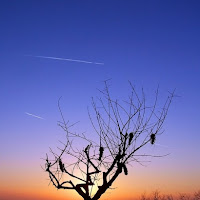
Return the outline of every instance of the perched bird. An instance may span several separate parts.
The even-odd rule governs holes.
[[[151,134],[150,137],[152,146],[154,144],[156,139],[155,134]]]
[[[101,147],[99,149],[99,159],[97,160],[101,161],[103,155],[104,149],[105,148]]]
[[[129,140],[128,145],[130,145],[133,138],[133,134],[132,131],[129,135]]]
[[[125,164],[123,163],[122,167],[124,171],[124,174],[127,175],[128,175],[128,170]]]
[[[64,172],[65,168],[63,163],[62,162],[60,158],[59,159],[59,166],[61,171]]]

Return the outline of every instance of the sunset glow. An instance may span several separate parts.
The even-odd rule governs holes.
[[[126,0],[79,1],[31,0],[27,1],[19,0],[15,1],[3,0],[0,3],[0,50],[1,54],[0,65],[0,137],[0,200],[73,200],[83,199],[73,190],[58,190],[50,182],[45,166],[46,153],[50,152],[51,147],[56,153],[63,144],[58,141],[66,142],[66,134],[58,124],[62,119],[58,106],[59,99],[65,120],[72,124],[78,122],[72,130],[95,140],[99,139],[92,126],[88,113],[92,111],[91,97],[100,97],[99,89],[104,88],[103,81],[111,79],[109,83],[111,95],[123,102],[130,98],[129,80],[139,92],[143,87],[147,98],[150,102],[154,101],[156,90],[159,86],[158,106],[160,109],[168,95],[176,89],[175,95],[163,126],[163,133],[156,138],[156,143],[142,149],[146,154],[155,155],[168,155],[161,157],[152,157],[144,158],[142,165],[134,161],[128,167],[128,176],[121,174],[111,187],[100,199],[105,200],[135,200],[140,198],[143,193],[151,195],[153,191],[159,191],[163,194],[171,194],[177,197],[180,193],[191,194],[200,190],[200,161],[199,157],[200,147],[199,121],[200,117],[200,26],[200,1],[187,1],[183,0],[165,1],[152,0],[148,1]],[[74,139],[73,144],[76,150],[85,148],[85,144]],[[69,159],[68,164],[73,161]]]

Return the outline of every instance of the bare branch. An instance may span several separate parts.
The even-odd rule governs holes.
[[[143,166],[147,161],[142,158],[162,157],[170,154],[160,155],[151,155],[147,153],[141,153],[141,149],[148,145],[154,145],[156,138],[163,132],[162,128],[175,92],[170,93],[161,109],[158,108],[158,101],[159,87],[156,89],[154,102],[149,105],[142,87],[141,93],[138,93],[133,85],[129,82],[131,92],[127,100],[122,101],[112,98],[109,90],[108,81],[104,81],[104,90],[99,90],[102,96],[96,99],[92,98],[92,106],[93,112],[88,110],[88,115],[92,126],[96,135],[90,138],[84,133],[77,133],[72,130],[78,122],[70,124],[68,120],[66,123],[61,107],[59,98],[58,107],[62,120],[57,123],[66,133],[66,142],[59,141],[63,146],[62,148],[58,147],[56,152],[50,148],[50,153],[53,158],[50,160],[48,154],[46,157],[45,171],[48,172],[50,181],[57,189],[73,189],[85,200],[97,200],[109,189],[116,179],[122,173],[128,176],[128,170],[132,161]],[[94,186],[98,187],[97,192],[93,190]],[[78,144],[77,148],[74,143]]]

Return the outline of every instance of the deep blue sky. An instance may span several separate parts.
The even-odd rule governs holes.
[[[47,0],[41,1],[1,0],[0,5],[0,105],[0,132],[1,138],[0,157],[5,164],[10,159],[29,159],[29,155],[33,156],[35,160],[43,156],[48,147],[55,143],[58,129],[55,122],[60,119],[57,107],[57,102],[60,96],[63,96],[62,103],[67,119],[74,121],[82,120],[82,124],[85,129],[88,122],[86,106],[90,104],[90,97],[98,94],[96,88],[101,88],[103,80],[112,78],[113,94],[120,96],[128,94],[128,79],[138,88],[142,86],[151,92],[160,84],[161,94],[174,89],[182,97],[174,99],[166,124],[166,131],[171,137],[163,136],[167,140],[160,141],[165,145],[173,147],[169,152],[174,152],[174,160],[178,163],[179,158],[185,163],[189,158],[191,165],[200,166],[200,162],[197,158],[199,149],[198,145],[200,140],[199,131],[200,113],[200,79],[200,1],[141,1],[116,1],[53,1]],[[58,57],[104,63],[104,65],[99,65],[31,57],[25,55]],[[45,120],[36,119],[24,113],[29,112],[44,117]],[[33,148],[38,145],[37,151]],[[25,148],[27,153],[23,154]]]

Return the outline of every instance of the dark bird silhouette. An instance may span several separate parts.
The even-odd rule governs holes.
[[[155,134],[151,134],[150,137],[152,146],[154,144],[156,139]]]
[[[128,170],[125,164],[123,162],[122,167],[125,175],[128,175]]]
[[[99,149],[99,156],[98,160],[101,161],[103,155],[104,149],[105,148],[101,147]]]
[[[59,159],[59,166],[61,171],[64,172],[65,168],[63,163],[62,162],[60,158]]]
[[[133,138],[133,134],[132,131],[129,135],[129,140],[128,144],[130,145]]]

